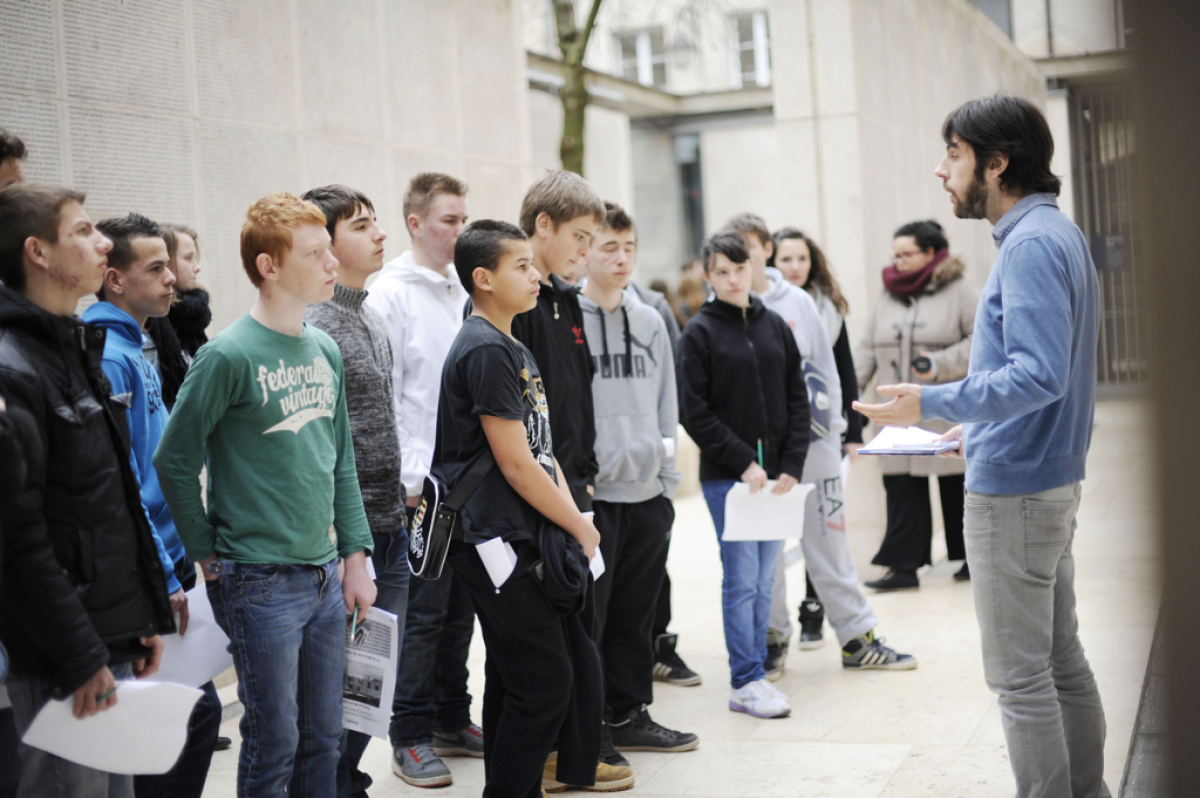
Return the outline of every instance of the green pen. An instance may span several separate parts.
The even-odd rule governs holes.
[[[357,604],[354,609],[351,631],[351,640],[353,640],[356,633],[358,613],[360,611]]]
[[[763,447],[762,440],[758,438],[757,445],[758,463],[761,468],[765,468],[764,464],[763,455]]]
[[[96,697],[96,704],[98,705],[103,703],[109,698],[114,695],[117,690],[117,685],[114,685],[113,687]]]

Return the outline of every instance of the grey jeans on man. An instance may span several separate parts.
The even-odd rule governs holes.
[[[1110,793],[1103,780],[1103,753],[1106,725],[1098,689],[1078,636],[1072,546],[1080,497],[1079,482],[1032,494],[1005,496],[966,492],[964,534],[982,643],[984,672],[990,689],[998,695],[1012,769],[1016,778],[1018,798],[1109,798]]]
[[[18,798],[134,798],[133,776],[106,773],[75,763],[21,743],[18,748],[21,765],[21,779],[17,794]],[[17,677],[10,674],[7,685],[14,712],[14,719],[18,735],[25,733],[42,707],[52,698],[49,683],[32,677]],[[119,682],[132,679],[131,665],[111,666],[114,678]],[[74,702],[73,695],[65,700]]]

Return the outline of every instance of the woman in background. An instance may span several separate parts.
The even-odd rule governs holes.
[[[978,294],[963,278],[966,266],[958,256],[951,256],[941,225],[934,221],[917,221],[898,228],[893,241],[895,260],[883,269],[883,291],[876,303],[856,358],[860,391],[875,377],[878,385],[911,382],[927,384],[961,380],[967,373]],[[965,459],[958,458],[912,457],[881,457],[887,500],[887,529],[881,546],[872,563],[890,568],[885,577],[865,584],[879,591],[918,588],[917,568],[931,563],[932,523],[929,476],[938,475],[949,560],[965,561],[953,578],[963,581],[970,579],[963,541]],[[945,432],[951,424],[932,420],[918,425],[930,431]]]

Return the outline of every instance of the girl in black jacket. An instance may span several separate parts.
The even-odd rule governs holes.
[[[798,348],[787,324],[750,293],[749,255],[739,234],[718,233],[706,242],[701,253],[706,277],[716,294],[687,325],[680,340],[681,414],[683,425],[701,450],[700,480],[719,538],[723,538],[725,497],[736,481],[748,482],[753,493],[765,488],[768,479],[776,479],[773,493],[785,493],[795,485],[803,471],[809,438],[810,414]],[[731,673],[730,709],[761,717],[778,717],[791,713],[787,698],[765,680],[766,634],[779,541],[720,541],[723,570],[723,616]]]

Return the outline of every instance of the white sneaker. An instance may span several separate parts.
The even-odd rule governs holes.
[[[790,714],[791,708],[786,696],[776,690],[764,679],[747,684],[741,688],[732,690],[729,705],[731,711],[742,712],[760,718],[768,718],[785,717]]]
[[[788,696],[780,690],[769,680],[765,680],[763,683],[764,688],[770,693],[784,702],[790,704]]]

